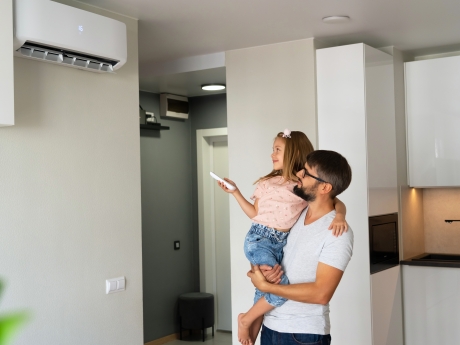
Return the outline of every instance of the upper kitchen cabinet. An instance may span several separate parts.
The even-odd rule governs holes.
[[[14,73],[13,50],[13,11],[12,0],[8,0],[4,1],[0,1],[0,48],[0,74],[0,127],[14,125]]]
[[[451,57],[428,60],[417,61],[405,63],[406,105],[407,127],[408,170],[409,185],[413,187],[437,187],[460,186],[460,56]]]

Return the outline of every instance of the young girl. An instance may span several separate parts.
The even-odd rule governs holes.
[[[271,156],[273,164],[272,172],[256,181],[257,187],[251,199],[255,200],[253,204],[246,200],[237,188],[230,190],[221,182],[217,182],[224,191],[233,195],[245,213],[253,222],[245,240],[244,250],[246,256],[252,265],[268,265],[272,267],[276,264],[280,264],[283,256],[283,250],[289,231],[307,205],[305,201],[293,193],[293,187],[297,184],[298,178],[294,175],[304,167],[307,155],[314,150],[312,144],[303,132],[285,130],[284,133],[279,133],[275,139]],[[275,295],[263,293],[256,289],[253,307],[247,313],[243,313],[238,316],[238,340],[244,345],[250,345],[254,343],[259,332],[263,319],[263,315],[274,308],[282,305],[287,299]],[[336,216],[329,229],[333,229],[334,236],[340,234],[346,229],[345,214],[345,205],[337,199],[335,199]],[[280,284],[289,284],[287,277],[283,273]],[[234,182],[226,178],[224,179],[236,187]]]

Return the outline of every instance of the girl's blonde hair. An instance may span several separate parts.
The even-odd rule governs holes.
[[[283,140],[285,144],[285,149],[283,159],[283,170],[273,170],[268,174],[258,179],[254,184],[269,179],[276,176],[280,176],[284,178],[284,181],[297,181],[296,173],[302,169],[303,169],[306,162],[306,158],[308,154],[314,151],[313,146],[307,136],[303,132],[297,131],[292,131],[290,134],[290,138],[283,137],[284,133],[282,132],[278,133],[275,139],[279,138]]]

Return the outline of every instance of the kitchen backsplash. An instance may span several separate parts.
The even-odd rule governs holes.
[[[423,200],[425,247],[425,252],[434,253],[443,253],[460,254],[460,222],[453,222],[451,225],[445,222],[446,219],[460,219],[460,188],[441,188],[439,189],[423,189]]]
[[[402,253],[402,258],[406,259],[425,252],[424,216],[423,215],[423,189],[417,188],[410,188],[406,186],[401,186],[401,213],[402,245],[400,249]]]

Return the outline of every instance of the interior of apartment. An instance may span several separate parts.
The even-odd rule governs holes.
[[[254,193],[254,182],[272,169],[271,155],[274,136],[286,128],[305,132],[315,148],[339,151],[348,159],[353,171],[353,182],[341,198],[347,207],[347,220],[354,233],[353,257],[330,303],[333,345],[416,345],[460,341],[460,221],[460,143],[455,133],[460,129],[459,104],[456,95],[460,82],[459,3],[409,0],[401,3],[380,0],[367,3],[358,0],[310,2],[179,0],[175,1],[121,0],[9,0],[0,2],[0,42],[3,48],[0,52],[0,322],[16,318],[22,322],[12,335],[11,344],[180,344],[179,295],[196,292],[214,294],[215,335],[206,329],[205,342],[237,345],[237,316],[253,304],[254,287],[246,275],[250,267],[243,251],[244,238],[251,224],[234,199],[222,194],[208,172],[232,179],[247,199]],[[393,214],[391,261],[372,262],[375,217]],[[185,340],[201,343],[201,334],[190,332]],[[226,88],[208,92],[203,86],[215,84]],[[185,108],[173,108],[179,100]]]

